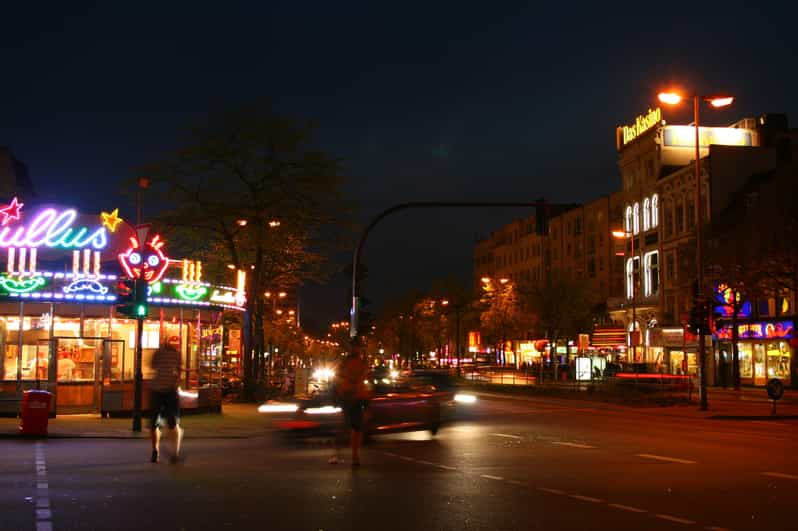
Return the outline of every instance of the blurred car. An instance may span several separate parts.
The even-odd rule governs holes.
[[[367,436],[404,431],[428,430],[434,435],[442,425],[452,419],[455,402],[455,388],[452,380],[444,373],[432,371],[421,371],[408,374],[384,374],[379,372],[371,373],[368,383],[374,394],[366,410],[364,431]],[[344,427],[343,413],[330,392],[300,402],[294,420],[283,424],[284,428],[295,434],[318,435],[331,434]]]

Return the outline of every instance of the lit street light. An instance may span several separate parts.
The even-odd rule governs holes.
[[[733,97],[725,95],[721,96],[701,97],[697,94],[693,95],[693,105],[695,136],[695,159],[694,174],[696,187],[695,192],[696,228],[696,249],[697,285],[699,298],[703,299],[703,262],[702,239],[702,221],[703,205],[701,199],[700,161],[700,135],[699,106],[700,100],[706,101],[716,108],[727,106],[733,102]],[[708,410],[707,400],[706,351],[704,338],[707,331],[701,325],[698,329],[699,386],[699,401],[701,410]],[[657,96],[662,103],[673,105],[680,103],[683,99],[680,94],[673,92],[663,92]],[[700,304],[703,300],[697,300],[694,304]]]

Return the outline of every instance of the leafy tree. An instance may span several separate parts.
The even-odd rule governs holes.
[[[159,222],[183,251],[202,255],[207,262],[206,273],[229,279],[228,265],[247,272],[247,320],[244,324],[243,370],[245,382],[252,383],[260,372],[257,366],[265,347],[264,331],[265,291],[296,288],[306,279],[322,277],[325,252],[334,240],[323,229],[339,220],[343,211],[340,190],[342,182],[339,162],[320,151],[311,148],[312,125],[252,108],[243,108],[221,116],[194,133],[184,146],[160,160],[145,165],[141,170],[152,179],[154,196],[163,201]]]
[[[483,309],[480,315],[480,323],[485,335],[485,340],[497,346],[497,350],[502,359],[507,339],[516,337],[522,329],[522,318],[521,305],[517,288],[510,282],[492,282],[484,282],[482,288],[483,292],[480,302]]]
[[[540,283],[531,290],[530,297],[530,305],[538,316],[538,332],[548,338],[554,345],[560,339],[574,338],[578,333],[590,331],[593,325],[595,304],[591,296],[589,286],[586,281],[578,279],[570,279],[563,276],[556,276],[547,282]]]

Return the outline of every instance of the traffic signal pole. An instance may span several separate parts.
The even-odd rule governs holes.
[[[132,431],[137,432],[142,432],[142,387],[143,383],[142,360],[143,317],[137,315],[137,332],[134,359],[135,374],[134,377],[134,395],[133,414]]]

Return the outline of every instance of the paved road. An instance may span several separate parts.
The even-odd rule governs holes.
[[[794,451],[798,420],[756,421],[690,419],[545,399],[529,401],[481,399],[468,419],[444,429],[433,439],[426,431],[379,437],[365,452],[361,469],[326,464],[331,449],[310,443],[286,444],[273,435],[243,439],[189,439],[185,465],[149,464],[147,444],[140,440],[65,439],[42,441],[1,440],[0,529],[251,529],[534,529],[790,529],[798,490],[798,458]]]

